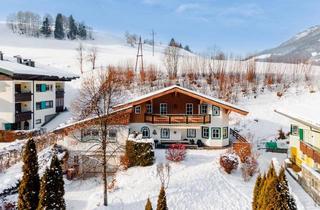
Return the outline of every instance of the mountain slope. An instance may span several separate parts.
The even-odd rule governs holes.
[[[320,26],[314,26],[304,31],[299,33],[287,41],[282,43],[277,47],[263,51],[256,55],[256,59],[263,61],[284,62],[290,62],[288,63],[297,62],[310,62],[316,64],[320,64]]]

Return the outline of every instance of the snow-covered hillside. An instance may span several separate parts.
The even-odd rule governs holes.
[[[256,55],[257,60],[267,60],[277,62],[303,62],[307,61],[311,62],[315,64],[320,64],[320,26],[313,26],[297,34],[287,41],[284,42],[278,46],[274,48],[266,50]]]

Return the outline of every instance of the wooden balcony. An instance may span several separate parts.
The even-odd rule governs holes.
[[[15,101],[18,102],[31,101],[31,94],[32,96],[31,92],[26,92],[28,93],[15,93]]]
[[[32,116],[32,112],[30,111],[26,111],[28,112],[20,112],[15,114],[15,122],[19,122],[23,121],[30,120],[32,119],[31,114]]]
[[[56,98],[64,98],[65,91],[63,90],[56,90]]]
[[[195,115],[175,114],[161,115],[157,114],[146,114],[145,117],[145,122],[149,123],[158,124],[207,124],[211,123],[211,119],[210,115]]]
[[[320,164],[320,150],[302,141],[300,141],[300,150],[301,150],[303,154],[305,154],[309,157],[311,158],[316,162]]]

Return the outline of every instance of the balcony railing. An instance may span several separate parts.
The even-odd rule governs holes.
[[[312,146],[303,142],[304,141],[300,141],[300,150],[301,150],[303,154],[305,154],[319,164],[320,164],[320,150],[316,148],[315,148]]]
[[[31,101],[31,94],[32,96],[31,92],[26,92],[28,93],[15,93],[15,101],[18,102]]]
[[[145,117],[145,122],[149,123],[158,124],[207,124],[211,123],[211,119],[210,115],[195,115],[175,114],[161,115],[157,114],[146,114]]]
[[[63,90],[56,90],[56,98],[64,98],[65,91]]]
[[[15,122],[19,122],[29,120],[31,120],[32,112],[30,111],[26,111],[28,112],[19,112],[15,114]]]

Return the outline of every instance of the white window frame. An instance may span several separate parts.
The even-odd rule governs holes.
[[[146,104],[146,113],[148,114],[152,114],[153,110],[152,108],[152,104]]]
[[[223,139],[227,139],[229,136],[229,128],[227,127],[223,127],[223,132],[222,130],[223,134],[221,135],[223,135]]]
[[[219,127],[212,127],[211,130],[211,135],[212,139],[217,139],[217,140],[221,139],[221,128]]]
[[[297,125],[291,124],[291,128],[292,132],[291,135],[298,136],[299,136],[299,127]],[[293,129],[294,127],[295,129],[296,130]]]
[[[170,129],[168,128],[161,128],[160,133],[161,140],[162,139],[170,139]]]
[[[167,115],[168,113],[168,104],[166,103],[160,103],[159,107],[159,111],[160,115]]]
[[[209,139],[209,133],[210,131],[209,127],[202,127],[201,130],[201,137],[207,139]]]
[[[187,129],[187,138],[196,138],[196,129]]]
[[[215,116],[220,116],[220,111],[221,113],[220,107],[212,105],[212,115]]]
[[[191,103],[186,103],[186,115],[193,115],[193,104]]]
[[[150,138],[150,129],[146,126],[145,126],[141,128],[142,138]],[[146,131],[148,132],[148,135],[144,135],[145,130]]]
[[[141,112],[141,106],[139,105],[134,107],[135,113],[136,114],[140,114]]]
[[[204,115],[208,113],[208,104],[200,104],[200,114],[203,114]],[[205,107],[205,113],[203,109],[203,108]]]
[[[115,129],[112,129],[108,130],[108,141],[111,142],[116,142],[117,138],[117,130]],[[115,132],[115,136],[112,136],[111,138],[110,134],[111,132]]]

